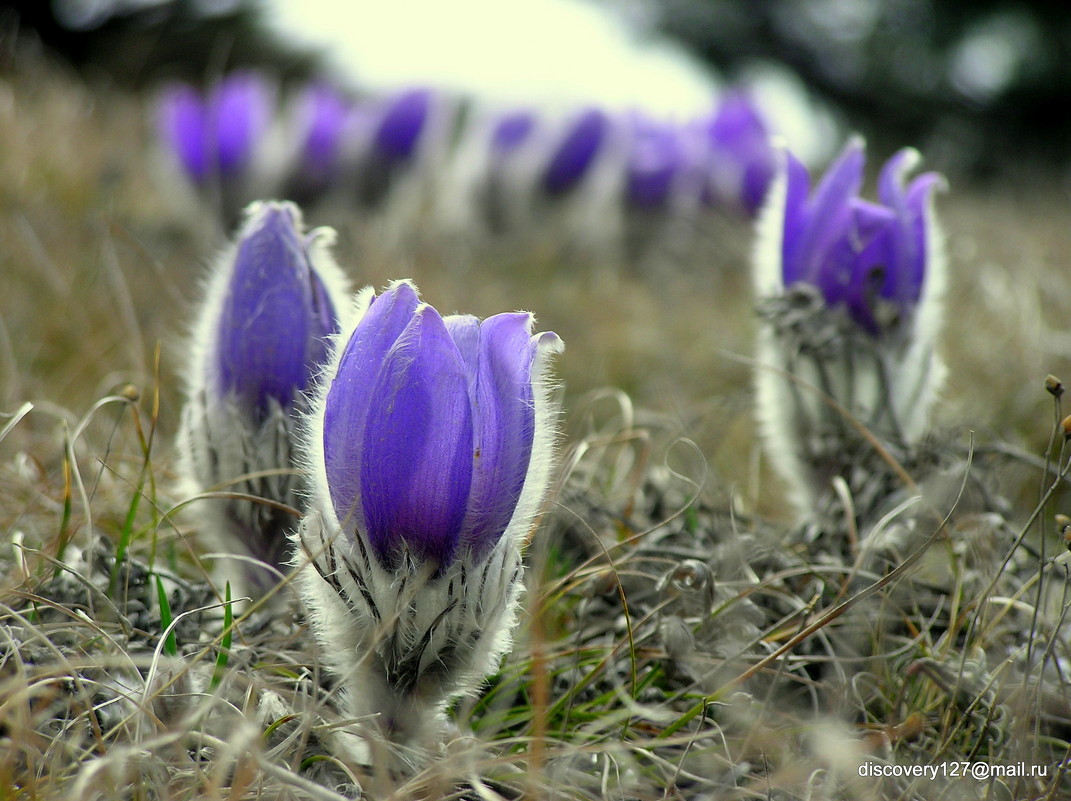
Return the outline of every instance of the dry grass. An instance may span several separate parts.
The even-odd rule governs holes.
[[[340,798],[362,789],[370,798],[1064,798],[1071,788],[1061,769],[1071,750],[1068,560],[1052,516],[1064,509],[1063,482],[1037,468],[1062,410],[1042,391],[1045,372],[1069,377],[1071,286],[1063,261],[1071,247],[1064,191],[1050,182],[950,194],[941,204],[954,267],[946,352],[952,370],[943,411],[949,452],[966,453],[968,428],[978,432],[972,473],[1011,501],[1004,515],[967,498],[941,526],[953,503],[907,516],[916,529],[871,550],[788,528],[777,485],[764,469],[753,442],[748,367],[754,323],[746,273],[748,227],[718,219],[704,224],[686,258],[638,267],[591,254],[442,241],[428,231],[410,232],[400,244],[379,220],[325,219],[340,227],[339,259],[361,283],[411,276],[438,308],[485,314],[523,306],[566,340],[566,466],[543,529],[532,544],[527,618],[516,648],[484,696],[455,710],[460,735],[427,767],[392,776],[352,743],[357,722],[342,720],[290,588],[283,586],[271,605],[238,614],[228,647],[224,610],[170,488],[182,333],[198,276],[223,235],[157,178],[141,99],[88,88],[38,58],[21,56],[0,85],[0,412],[22,414],[0,439],[0,798]],[[1023,763],[1048,767],[1045,778],[860,780],[855,769],[866,754],[897,764]],[[1050,463],[1063,476],[1071,460],[1055,436]],[[165,635],[167,613],[174,619],[173,647]]]

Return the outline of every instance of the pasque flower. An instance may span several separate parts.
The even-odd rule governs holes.
[[[384,201],[401,175],[412,170],[434,134],[435,117],[441,113],[435,93],[425,88],[410,88],[386,98],[371,125],[370,141],[360,169],[358,195],[362,203],[369,206],[375,206]]]
[[[931,172],[906,181],[919,156],[914,150],[901,150],[884,165],[878,179],[878,203],[860,199],[865,157],[861,141],[853,139],[811,192],[806,168],[788,152],[760,224],[756,261],[756,282],[765,322],[760,334],[759,409],[770,454],[796,492],[799,505],[808,507],[843,465],[843,454],[861,450],[853,445],[860,423],[892,449],[912,446],[926,430],[930,407],[944,370],[935,349],[945,277],[943,246],[933,211],[933,191],[943,180]]]
[[[326,194],[344,171],[347,152],[350,146],[347,140],[355,135],[362,117],[367,115],[367,110],[350,100],[339,90],[327,83],[317,82],[304,88],[293,102],[293,157],[288,160],[284,185],[287,197],[299,197],[314,200],[321,195]]]
[[[551,152],[547,163],[543,170],[540,185],[543,191],[551,197],[561,196],[569,192],[580,183],[589,172],[610,136],[611,121],[606,113],[596,108],[588,108],[577,114],[566,126],[560,140]]]
[[[217,259],[192,337],[186,384],[186,400],[179,437],[183,481],[191,494],[214,490],[256,497],[250,498],[206,499],[200,503],[202,533],[224,551],[259,560],[278,570],[288,561],[289,540],[287,531],[298,522],[285,507],[301,507],[291,441],[296,414],[305,407],[305,395],[326,357],[328,338],[339,329],[338,314],[347,293],[346,282],[327,252],[334,233],[322,228],[305,235],[299,210],[293,204],[270,202],[251,205],[234,244]],[[226,573],[254,594],[274,582],[278,574],[246,562]]]
[[[745,90],[733,90],[720,98],[716,109],[705,124],[709,164],[709,183],[705,190],[705,199],[713,203],[720,203],[743,208],[749,215],[755,215],[761,207],[776,170],[776,154],[771,139],[770,127],[753,98]]]
[[[500,314],[481,321],[472,316],[443,316],[420,300],[413,285],[402,280],[375,298],[368,289],[358,296],[353,323],[340,337],[310,416],[306,442],[311,480],[311,507],[300,527],[301,548],[311,565],[302,572],[306,602],[329,663],[342,677],[356,715],[378,714],[380,729],[397,742],[413,741],[434,722],[447,698],[472,689],[509,646],[520,584],[521,549],[547,490],[554,427],[545,374],[550,356],[561,349],[554,333],[532,334],[533,316],[522,313]]]
[[[680,130],[672,123],[659,121],[640,115],[635,115],[631,121],[631,129],[625,171],[625,199],[630,206],[643,209],[664,208],[669,201],[675,181],[685,166],[685,154]]]
[[[186,173],[196,185],[215,179],[232,180],[247,168],[257,144],[269,125],[273,111],[269,83],[263,76],[252,72],[240,71],[227,75],[205,95],[188,84],[177,83],[164,90],[158,102],[158,123],[164,142],[173,152]]]

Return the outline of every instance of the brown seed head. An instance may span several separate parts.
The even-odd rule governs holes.
[[[1064,391],[1064,387],[1061,381],[1055,376],[1051,374],[1047,374],[1045,381],[1045,390],[1057,398],[1061,397]]]

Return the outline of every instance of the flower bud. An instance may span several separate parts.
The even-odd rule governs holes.
[[[298,522],[285,507],[300,507],[291,440],[295,416],[305,405],[305,394],[326,357],[327,339],[338,330],[337,311],[345,296],[345,281],[325,250],[334,233],[322,228],[305,236],[299,210],[290,203],[254,203],[232,247],[217,259],[195,329],[187,375],[186,399],[179,439],[185,488],[191,494],[214,490],[257,497],[206,500],[202,505],[202,533],[225,552],[251,557],[277,570],[289,560],[287,531]],[[278,572],[243,564],[241,571],[229,571],[249,592],[260,592],[276,580]]]

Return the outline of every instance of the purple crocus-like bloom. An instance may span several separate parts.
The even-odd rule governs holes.
[[[266,79],[257,73],[241,71],[225,76],[205,97],[186,84],[175,84],[164,91],[159,102],[159,125],[162,136],[194,183],[201,184],[213,177],[233,178],[247,167],[256,145],[271,120],[271,93]]]
[[[746,91],[732,91],[722,97],[706,129],[710,151],[713,199],[741,205],[750,215],[756,214],[761,207],[776,171],[776,154],[770,139],[769,126],[751,96]]]
[[[373,135],[373,145],[379,155],[393,161],[401,162],[411,159],[416,151],[431,114],[433,101],[432,92],[428,89],[417,88],[402,92],[388,102]]]
[[[327,480],[336,516],[366,537],[381,565],[395,567],[402,549],[446,567],[461,550],[478,562],[491,550],[512,517],[530,465],[535,429],[532,371],[537,352],[558,340],[553,334],[531,335],[532,316],[525,314],[500,314],[483,321],[465,315],[442,318],[434,308],[420,302],[412,286],[402,282],[374,300],[343,351],[338,370],[325,399],[323,439]]]
[[[863,181],[864,153],[861,141],[851,141],[810,195],[807,169],[788,152],[782,250],[783,280],[786,287],[803,280],[819,288],[828,306],[844,306],[858,325],[875,336],[908,313],[919,300],[928,260],[926,214],[933,189],[942,179],[935,173],[922,174],[905,187],[905,174],[917,157],[913,150],[901,150],[884,165],[878,181],[878,204],[857,197]]]
[[[270,122],[271,114],[271,96],[266,79],[257,73],[241,71],[229,75],[215,86],[207,102],[210,140],[214,143],[219,173],[225,177],[243,169],[250,159],[253,149]]]
[[[337,331],[336,312],[320,275],[312,268],[296,208],[288,204],[266,204],[255,209],[239,236],[227,290],[219,311],[214,340],[205,366],[207,387],[221,397],[231,397],[254,415],[264,415],[273,403],[287,409],[308,386],[312,374],[325,359],[327,338]]]
[[[791,153],[784,153],[782,168],[759,222],[755,262],[756,288],[764,321],[759,333],[760,361],[771,368],[756,372],[759,419],[770,458],[790,487],[795,504],[804,515],[843,507],[830,488],[836,477],[847,484],[860,525],[871,515],[881,515],[882,482],[899,487],[899,477],[888,475],[887,453],[907,460],[927,429],[929,414],[945,371],[935,345],[941,322],[945,261],[933,205],[934,188],[943,180],[931,172],[907,181],[919,155],[909,148],[894,155],[879,172],[876,202],[860,199],[864,167],[863,142],[853,139],[812,191],[807,170]],[[858,435],[860,425],[870,433],[869,439]],[[883,450],[873,448],[873,437],[881,441]]]
[[[174,84],[163,91],[158,102],[158,124],[162,137],[175,154],[184,170],[196,184],[203,182],[209,173],[209,163],[207,135],[208,125],[205,103],[199,92],[188,84]]]
[[[340,337],[311,416],[307,442],[313,498],[297,537],[312,569],[301,572],[305,599],[329,663],[353,686],[349,701],[356,716],[379,715],[379,727],[394,740],[406,742],[434,735],[438,716],[448,697],[471,690],[509,646],[520,584],[521,549],[547,491],[555,416],[544,377],[548,359],[562,347],[554,333],[532,334],[533,316],[523,313],[501,314],[482,320],[466,315],[443,316],[420,300],[413,285],[402,280],[376,298],[368,291],[359,294],[352,324]]]
[[[314,172],[317,177],[325,177],[336,167],[340,154],[343,134],[352,114],[352,105],[337,89],[325,84],[314,84],[306,89],[301,97],[299,114],[303,124],[303,142],[301,150],[301,169]]]
[[[674,182],[684,165],[685,158],[679,130],[670,123],[663,123],[639,116],[633,123],[633,134],[629,149],[626,170],[626,199],[634,207],[647,209],[664,207],[669,197]]]
[[[220,550],[261,560],[274,570],[258,569],[246,562],[226,574],[246,592],[261,593],[278,580],[278,570],[288,561],[288,530],[297,523],[284,507],[302,508],[291,445],[296,415],[305,408],[305,394],[327,356],[327,339],[339,329],[338,310],[346,295],[346,283],[325,249],[334,233],[322,228],[305,235],[298,208],[288,203],[253,204],[235,242],[216,262],[191,342],[185,404],[179,437],[182,483],[190,495],[221,489],[258,499],[229,498],[201,505],[204,536],[216,542]]]
[[[552,153],[542,175],[542,188],[549,196],[562,196],[578,185],[593,165],[600,150],[609,137],[611,122],[607,114],[596,108],[589,108],[576,116],[565,129],[565,133]]]

